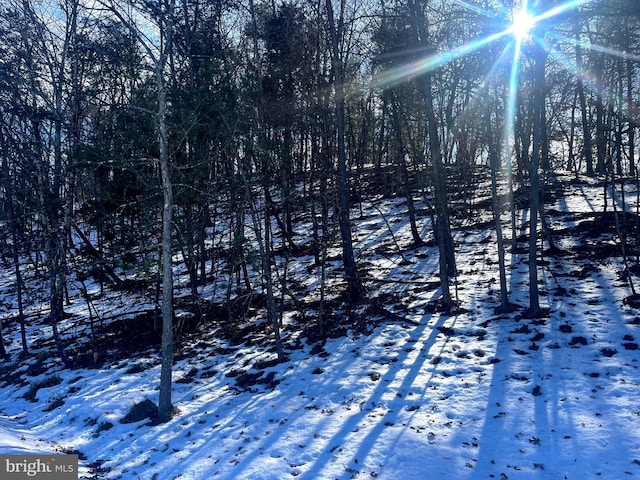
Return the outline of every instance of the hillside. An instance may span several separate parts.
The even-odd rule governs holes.
[[[174,370],[174,402],[179,412],[168,423],[152,426],[148,418],[122,423],[135,405],[156,402],[160,368],[157,337],[153,332],[154,288],[103,289],[93,278],[75,275],[70,283],[70,304],[60,330],[76,361],[75,369],[65,369],[55,357],[50,327],[46,325],[46,283],[26,270],[28,339],[32,355],[21,359],[20,332],[15,320],[15,277],[6,265],[0,276],[4,341],[12,360],[0,364],[0,444],[2,453],[55,451],[78,452],[81,456],[81,478],[122,479],[341,479],[360,478],[401,479],[626,478],[640,475],[640,425],[638,353],[640,311],[627,279],[637,282],[635,263],[625,271],[618,232],[628,235],[632,245],[637,225],[635,183],[625,185],[626,210],[623,215],[618,184],[616,213],[610,199],[604,215],[604,185],[595,178],[561,178],[546,198],[547,218],[556,248],[544,250],[540,269],[542,306],[550,313],[540,318],[526,318],[528,272],[525,228],[518,231],[518,247],[506,253],[513,314],[496,314],[500,302],[495,238],[486,198],[454,220],[458,275],[455,283],[460,310],[440,312],[437,247],[411,245],[403,198],[376,198],[359,203],[352,213],[357,260],[365,278],[369,302],[350,310],[341,300],[340,250],[328,250],[326,340],[321,338],[316,324],[320,275],[305,247],[294,257],[277,257],[281,269],[287,260],[288,290],[276,292],[283,305],[283,341],[287,360],[279,364],[259,293],[230,318],[219,308],[225,292],[216,278],[200,292],[208,315],[194,323],[186,276],[175,263],[179,347]],[[299,219],[295,240],[302,248],[308,240],[309,219]],[[430,217],[421,215],[422,238],[430,238]],[[518,211],[517,222],[526,227],[526,211]],[[505,235],[510,231],[505,212]],[[79,253],[76,268],[84,264]]]

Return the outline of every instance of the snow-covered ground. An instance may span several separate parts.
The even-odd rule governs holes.
[[[549,205],[551,224],[560,253],[546,256],[540,270],[542,306],[551,309],[545,318],[526,318],[523,307],[510,314],[497,314],[499,286],[494,231],[467,221],[455,223],[458,268],[457,293],[463,310],[456,314],[440,314],[431,307],[440,294],[436,284],[437,254],[435,247],[405,248],[410,237],[401,199],[362,205],[363,217],[353,214],[359,264],[365,265],[369,292],[391,314],[377,319],[378,311],[363,307],[355,314],[371,316],[372,328],[366,334],[354,330],[320,344],[303,340],[294,316],[286,315],[283,336],[288,361],[277,365],[269,338],[233,347],[210,331],[182,347],[175,364],[174,404],[180,412],[167,423],[150,427],[146,422],[120,423],[133,404],[148,398],[156,403],[160,363],[156,351],[142,352],[138,357],[100,360],[94,368],[64,370],[56,360],[50,345],[26,360],[17,360],[20,347],[17,325],[4,325],[5,340],[14,361],[0,379],[0,453],[78,451],[81,455],[81,478],[130,479],[348,479],[353,478],[408,479],[619,479],[640,475],[640,420],[638,354],[640,311],[623,301],[632,294],[624,277],[618,238],[609,231],[590,239],[583,235],[591,213],[602,211],[602,188],[587,182],[571,185]],[[528,307],[526,244],[507,256],[511,302]],[[87,313],[85,301],[79,296],[68,310],[75,314],[65,325],[68,336],[83,331],[72,323]],[[98,313],[130,308],[143,299],[116,301],[93,300]],[[308,285],[316,283],[318,273],[292,261],[289,275]],[[35,403],[22,398],[34,383],[53,377],[55,385],[38,389]],[[5,308],[10,315],[14,296],[7,271],[2,291]],[[37,323],[29,327],[30,339],[47,338],[49,328]],[[588,257],[597,246],[610,254]],[[399,253],[389,231],[403,250]],[[428,222],[421,224],[426,237]]]

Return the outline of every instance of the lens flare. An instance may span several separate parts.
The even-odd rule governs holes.
[[[512,23],[511,30],[516,39],[525,39],[530,38],[532,29],[536,22],[536,18],[526,10],[522,9],[514,13]]]
[[[436,51],[410,62],[382,72],[374,76],[367,87],[372,88],[387,89],[437,69],[479,50],[495,42],[502,42],[506,39],[502,53],[489,69],[482,84],[483,88],[488,85],[490,77],[497,76],[503,72],[505,77],[506,95],[504,106],[504,127],[503,138],[504,166],[508,178],[511,174],[510,169],[513,153],[512,146],[520,83],[521,63],[528,50],[526,44],[532,43],[542,49],[561,66],[601,92],[607,92],[602,79],[571,66],[575,62],[567,56],[566,49],[559,48],[562,44],[579,46],[608,55],[636,62],[640,61],[640,56],[635,52],[621,51],[566,36],[561,29],[556,29],[554,25],[567,21],[576,10],[588,4],[597,3],[597,0],[569,0],[557,3],[546,10],[535,10],[543,3],[536,1],[524,0],[504,2],[497,0],[490,2],[492,9],[483,8],[478,0],[450,0],[465,9],[488,19],[487,25],[500,25],[493,32],[485,36],[480,36],[445,51]],[[508,66],[507,72],[503,67]]]
[[[478,39],[448,51],[431,55],[410,63],[405,64],[399,67],[389,69],[375,76],[370,84],[371,88],[389,88],[395,86],[416,76],[434,70],[459,58],[463,57],[504,36],[509,32],[503,31],[483,38]]]
[[[369,84],[369,88],[390,88],[417,76],[434,70],[446,64],[469,54],[508,35],[512,35],[515,42],[515,50],[519,53],[521,49],[519,43],[529,40],[536,24],[577,8],[595,0],[570,0],[539,14],[532,14],[528,7],[528,1],[524,0],[516,11],[509,14],[506,7],[502,5],[499,13],[484,9],[465,0],[453,0],[464,8],[493,19],[503,18],[506,28],[484,37],[478,38],[450,50],[429,55],[423,58],[385,71],[375,76]],[[514,62],[519,62],[519,57],[514,57]]]

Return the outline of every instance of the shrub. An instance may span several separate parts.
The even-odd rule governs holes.
[[[37,402],[37,393],[39,389],[54,386],[60,384],[62,381],[61,377],[57,375],[50,375],[39,381],[32,383],[27,391],[23,396],[26,400],[33,402]]]
[[[63,405],[64,405],[65,398],[63,395],[59,394],[55,395],[49,399],[49,404],[45,410],[46,411],[51,411]]]
[[[92,434],[93,438],[98,438],[100,434],[100,432],[109,430],[114,427],[112,423],[108,421],[104,421],[99,424],[95,432]]]
[[[145,363],[135,363],[131,365],[130,365],[125,372],[127,374],[133,374],[140,373],[145,371],[150,367]]]
[[[111,422],[107,421],[103,422],[101,422],[98,426],[97,430],[95,431],[98,433],[102,431],[106,431],[111,429],[112,427],[113,429],[113,425]]]
[[[153,419],[158,416],[158,409],[154,402],[148,399],[142,401],[137,403],[132,406],[127,414],[119,421],[124,424],[137,422],[146,419],[146,418]]]

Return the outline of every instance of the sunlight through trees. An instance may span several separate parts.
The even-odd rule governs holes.
[[[434,261],[429,271],[416,272],[416,281],[438,286],[430,308],[452,314],[466,309],[456,255],[464,242],[464,229],[487,209],[501,249],[495,276],[500,279],[501,310],[510,311],[513,288],[528,291],[527,315],[538,317],[547,314],[545,255],[556,250],[554,225],[547,221],[546,198],[554,194],[558,171],[601,181],[605,212],[615,212],[615,243],[625,253],[625,285],[633,290],[640,235],[631,227],[625,185],[638,179],[640,111],[640,34],[638,5],[631,0],[462,1],[399,0],[361,3],[348,1],[252,2],[154,0],[149,2],[56,0],[30,2],[10,0],[0,4],[0,219],[2,260],[12,266],[17,311],[11,321],[23,328],[21,354],[30,354],[24,327],[46,317],[54,353],[68,368],[100,356],[104,347],[94,339],[100,323],[91,303],[109,291],[142,291],[148,302],[135,321],[150,320],[149,337],[160,339],[162,368],[158,416],[164,421],[171,415],[171,370],[180,336],[195,334],[202,323],[213,322],[232,338],[249,325],[267,332],[279,361],[287,360],[283,344],[292,318],[322,337],[344,327],[368,331],[371,311],[385,311],[385,300],[371,295],[375,285],[395,281],[369,273],[371,232],[367,232],[363,203],[400,198],[411,229],[403,231],[379,211],[403,264],[403,249],[414,249]],[[90,313],[86,330],[67,329],[68,311],[78,290]],[[509,284],[509,263],[526,251],[529,271],[528,285]],[[26,271],[47,290],[46,307],[36,308],[24,279]],[[303,259],[310,259],[308,282],[293,278],[289,271]]]

